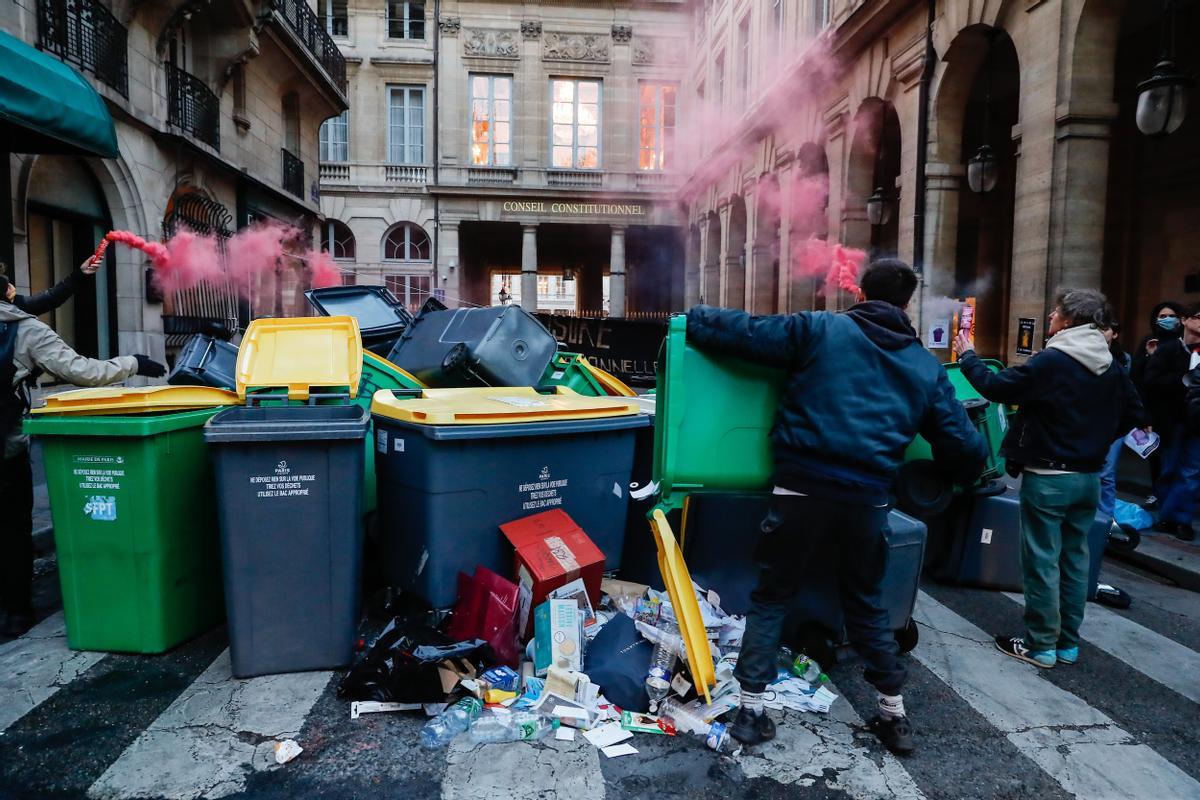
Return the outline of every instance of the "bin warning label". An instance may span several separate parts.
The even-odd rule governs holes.
[[[564,498],[560,495],[560,491],[568,486],[569,480],[565,478],[559,479],[554,479],[548,466],[543,466],[539,472],[537,482],[518,484],[518,493],[524,496],[522,504],[522,510],[534,510],[562,506]]]
[[[84,514],[94,521],[117,521],[116,498],[111,496],[90,496],[85,499]]]
[[[124,458],[120,456],[103,456],[77,455],[73,459],[72,473],[78,481],[77,485],[79,489],[87,491],[106,490],[121,490],[121,479],[125,478]]]
[[[280,462],[275,467],[272,475],[253,475],[249,477],[249,483],[256,488],[257,497],[265,498],[309,496],[312,487],[308,485],[316,481],[318,477],[314,474],[294,473],[285,460]]]

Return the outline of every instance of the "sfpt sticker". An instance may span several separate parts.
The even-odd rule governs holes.
[[[84,509],[84,514],[94,521],[117,521],[117,504],[116,497],[110,496],[91,496],[86,498]]]

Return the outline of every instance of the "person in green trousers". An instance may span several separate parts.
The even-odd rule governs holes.
[[[1089,563],[1088,536],[1099,502],[1100,474],[1112,442],[1136,427],[1146,426],[1142,404],[1129,376],[1114,362],[1104,332],[1110,324],[1111,313],[1104,295],[1091,289],[1060,292],[1049,318],[1049,338],[1044,349],[1026,363],[994,373],[976,356],[966,335],[955,339],[962,373],[985,399],[1018,406],[1017,414],[1001,448],[1010,475],[1021,478],[1020,498],[1021,554],[1025,601],[1024,636],[999,635],[995,645],[1005,654],[1043,668],[1075,663],[1079,656],[1079,633],[1088,593]]]

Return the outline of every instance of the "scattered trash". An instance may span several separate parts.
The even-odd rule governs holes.
[[[458,599],[446,634],[457,641],[481,639],[490,644],[499,663],[516,667],[519,662],[519,648],[517,640],[517,608],[519,591],[517,585],[484,567],[476,567],[473,577],[458,573]]]
[[[583,733],[585,739],[594,746],[602,749],[625,741],[633,737],[633,733],[623,729],[618,722],[610,722]]]
[[[483,707],[477,698],[469,697],[462,699],[441,714],[429,721],[420,731],[420,744],[427,749],[438,749],[448,745],[453,738],[471,727],[472,721],[479,717]]]
[[[650,662],[645,682],[651,712],[656,712],[659,704],[671,690],[672,677],[677,656],[678,648],[675,642],[678,638],[678,627],[669,614],[664,613],[660,619],[657,628],[664,635],[655,646]]]
[[[290,739],[275,743],[274,749],[274,755],[276,763],[281,765],[289,762],[294,759],[303,752],[303,748],[295,741]]]
[[[667,734],[668,732],[657,716],[626,711],[621,714],[621,727],[625,730],[637,733],[660,734]]]
[[[552,720],[539,715],[527,712],[511,712],[507,710],[497,710],[479,717],[470,724],[470,737],[474,743],[493,743],[517,741],[533,741],[543,739],[559,727],[559,719]]]
[[[418,703],[408,703],[365,701],[352,701],[351,706],[351,719],[357,719],[363,714],[422,710],[422,705]]]
[[[638,754],[639,750],[628,744],[618,744],[611,746],[602,748],[601,750],[607,758],[614,758],[622,756]]]
[[[570,600],[549,600],[537,607],[534,614],[535,624],[535,673],[540,676],[544,676],[552,665],[576,671],[581,668],[583,644],[581,614],[576,603]]]

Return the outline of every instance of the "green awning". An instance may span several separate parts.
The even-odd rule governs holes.
[[[113,122],[104,101],[80,73],[57,59],[41,52],[9,34],[0,32],[0,148],[17,153],[64,153],[96,155],[108,158],[118,157],[117,140]]]

